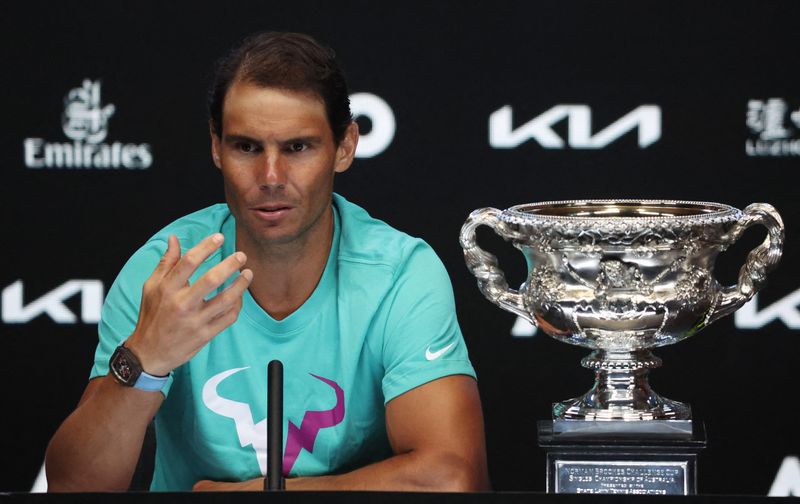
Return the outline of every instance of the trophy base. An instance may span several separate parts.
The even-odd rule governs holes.
[[[674,435],[675,421],[617,422],[562,420],[538,421],[538,443],[547,453],[547,493],[623,494],[646,495],[691,495],[697,493],[697,456],[706,445],[705,431],[702,422],[695,423],[688,437],[682,434],[682,426],[676,429],[682,435]],[[677,421],[683,425],[686,421]]]
[[[649,385],[648,376],[651,369],[661,366],[661,359],[655,356],[648,350],[622,351],[614,352],[598,349],[580,361],[582,366],[595,371],[595,381],[593,387],[582,396],[553,404],[553,418],[557,420],[611,423],[617,423],[625,428],[607,427],[614,433],[632,430],[624,423],[642,423],[662,422],[666,430],[658,428],[658,432],[668,432],[680,427],[685,432],[691,430],[691,409],[689,405],[659,396]],[[636,429],[647,429],[641,426]]]
[[[616,404],[606,401],[597,400],[599,395],[594,389],[582,397],[553,404],[553,417],[566,423],[575,422],[604,424],[609,423],[622,425],[638,423],[672,426],[684,425],[684,429],[691,433],[691,407],[687,404],[664,398],[657,394],[647,387],[638,398],[630,399],[628,390],[624,391],[623,401],[618,400]],[[622,430],[634,430],[646,427],[626,427]],[[620,430],[610,427],[612,432]],[[658,427],[659,432],[664,431]]]

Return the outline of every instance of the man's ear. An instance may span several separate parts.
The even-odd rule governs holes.
[[[347,128],[344,135],[337,148],[334,171],[338,173],[346,171],[352,163],[356,150],[359,134],[357,122],[352,121]]]
[[[218,169],[221,169],[221,161],[220,157],[221,153],[221,140],[220,136],[216,133],[212,123],[209,120],[209,129],[211,140],[211,146],[212,158],[215,165]]]

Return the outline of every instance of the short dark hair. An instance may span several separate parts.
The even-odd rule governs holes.
[[[274,87],[294,91],[309,92],[320,98],[324,104],[335,143],[339,144],[352,120],[347,86],[343,71],[337,62],[333,50],[320,44],[309,35],[287,32],[259,32],[248,37],[228,54],[217,61],[215,74],[208,93],[207,102],[212,131],[221,137],[224,99],[233,82],[245,82],[264,87]]]

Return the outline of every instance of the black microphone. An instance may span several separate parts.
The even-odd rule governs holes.
[[[280,360],[272,360],[268,365],[267,422],[267,474],[264,481],[264,491],[271,491],[284,490],[283,466],[282,462],[283,456],[283,366]]]

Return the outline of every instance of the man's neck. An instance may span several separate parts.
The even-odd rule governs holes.
[[[254,277],[249,290],[255,301],[274,319],[282,320],[299,308],[311,295],[322,277],[332,245],[334,221],[333,211],[330,207],[316,225],[301,236],[289,243],[270,245],[256,243],[241,233],[237,225],[237,250],[244,251],[248,258],[246,267],[253,271]]]

